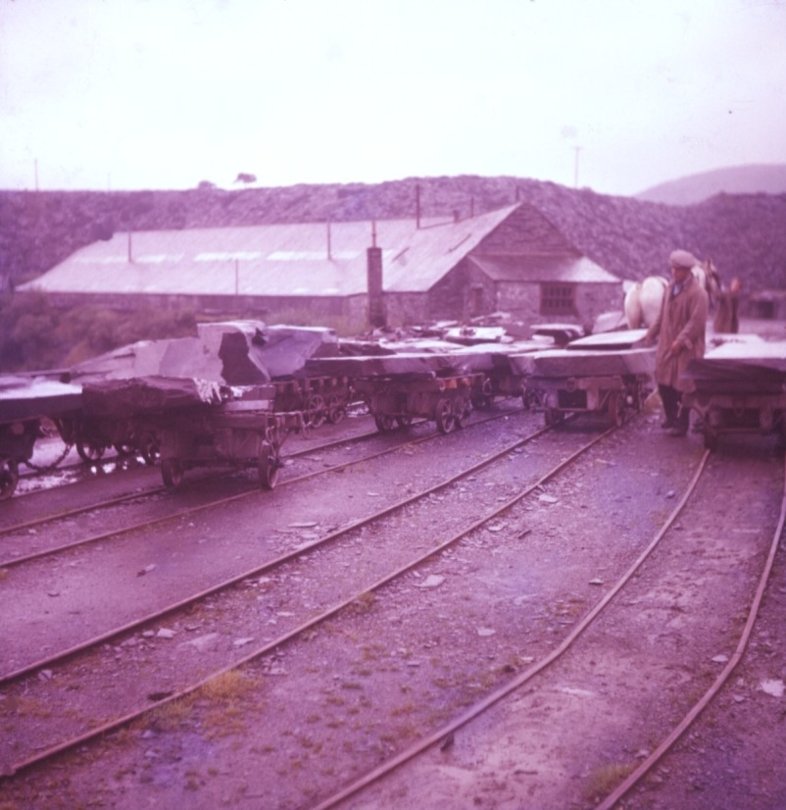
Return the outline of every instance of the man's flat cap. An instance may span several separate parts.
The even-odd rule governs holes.
[[[699,263],[695,256],[688,251],[680,249],[673,251],[670,255],[670,263],[675,266],[689,269],[698,264]]]

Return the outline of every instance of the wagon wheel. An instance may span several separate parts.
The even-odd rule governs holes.
[[[325,401],[321,394],[313,394],[310,398],[308,404],[308,422],[311,427],[318,428],[324,424],[326,418]]]
[[[472,413],[472,404],[470,398],[455,400],[453,404],[455,421],[455,428],[461,428],[466,420]]]
[[[182,483],[184,476],[184,469],[180,460],[176,458],[167,458],[162,461],[161,468],[162,479],[165,485],[169,489],[177,489]]]
[[[492,386],[490,379],[485,379],[482,384],[480,392],[475,394],[471,399],[471,403],[475,408],[483,410],[490,409],[493,405],[494,399]]]
[[[546,408],[544,412],[544,421],[546,426],[555,426],[563,421],[564,413],[556,408]]]
[[[135,454],[136,448],[134,444],[129,440],[128,441],[118,442],[113,445],[118,455],[123,456],[130,456]]]
[[[387,414],[376,414],[374,417],[375,422],[379,431],[383,433],[392,431],[395,428],[396,421],[394,416]]]
[[[260,447],[258,462],[258,474],[261,487],[266,490],[272,490],[276,485],[278,478],[279,470],[281,466],[280,461],[273,447],[267,442],[263,442]]]
[[[618,392],[613,392],[609,394],[607,405],[607,412],[612,422],[615,427],[620,427],[624,424],[625,418],[625,404],[623,396]]]
[[[439,431],[444,434],[450,433],[456,426],[456,418],[450,401],[444,398],[442,398],[437,401],[435,408],[435,420]]]
[[[94,462],[99,460],[103,457],[106,447],[105,445],[97,441],[90,439],[81,438],[76,440],[75,445],[78,454],[82,460],[88,463]]]
[[[4,500],[10,498],[15,491],[18,480],[18,462],[9,459],[0,463],[0,500]]]
[[[157,462],[160,457],[160,443],[157,436],[152,433],[142,437],[139,443],[139,449],[143,459],[148,466],[152,466]]]
[[[346,408],[344,403],[339,396],[334,396],[330,398],[327,411],[327,420],[332,424],[337,424],[343,420],[346,414]]]
[[[524,410],[530,410],[539,407],[541,404],[541,398],[537,391],[525,388],[522,393],[522,402]]]
[[[400,428],[408,428],[412,423],[412,414],[400,414],[395,417],[396,422]]]

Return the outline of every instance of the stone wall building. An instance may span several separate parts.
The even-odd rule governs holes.
[[[242,314],[272,321],[301,312],[315,324],[339,318],[356,325],[368,323],[370,310],[392,327],[438,320],[464,320],[502,310],[525,322],[556,319],[588,326],[602,312],[621,309],[622,281],[581,254],[545,216],[529,204],[521,203],[470,218],[261,225],[257,226],[116,233],[108,241],[98,241],[78,251],[39,278],[18,288],[17,293],[43,289],[56,303],[65,305],[88,301],[116,308],[185,306],[201,313]],[[368,291],[381,289],[381,301],[369,301]],[[373,276],[381,256],[382,284]]]

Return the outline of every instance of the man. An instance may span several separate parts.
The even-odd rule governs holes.
[[[666,291],[658,318],[648,331],[643,342],[649,346],[657,339],[655,376],[665,415],[665,420],[662,427],[669,429],[669,435],[679,437],[687,435],[689,423],[689,410],[681,406],[682,394],[690,390],[691,382],[680,378],[690,360],[704,356],[706,323],[708,311],[708,295],[691,271],[698,262],[692,254],[684,250],[675,250],[670,256],[672,280]]]
[[[741,284],[739,278],[734,277],[731,282],[728,289],[720,291],[718,298],[718,309],[714,321],[714,331],[718,332],[735,333],[739,332],[739,320],[738,313]]]

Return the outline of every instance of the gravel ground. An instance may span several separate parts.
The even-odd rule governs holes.
[[[658,413],[646,412],[586,453],[575,465],[499,517],[313,630],[301,641],[280,647],[186,700],[165,707],[129,728],[0,784],[1,810],[61,807],[306,808],[316,804],[422,736],[437,732],[480,698],[520,678],[567,635],[652,539],[679,499],[703,453],[699,435],[676,441],[661,434]],[[685,513],[596,625],[559,661],[381,782],[343,802],[350,808],[590,808],[651,751],[714,677],[736,643],[780,508],[783,472],[771,438],[722,441]],[[124,541],[3,579],[5,666],[33,657],[46,645],[70,643],[88,633],[297,546],[451,472],[539,425],[539,417],[523,413],[320,478]],[[33,747],[47,744],[44,729],[84,723],[94,710],[140,699],[244,648],[277,635],[416,553],[423,553],[534,481],[545,469],[598,432],[600,426],[585,418],[509,453],[503,461],[348,539],[341,549],[318,551],[266,578],[250,579],[230,601],[211,600],[173,625],[170,639],[132,634],[107,650],[112,667],[83,661],[70,671],[0,690],[0,712],[10,719],[4,734]],[[786,573],[781,546],[749,651],[720,696],[622,805],[629,808],[786,808],[786,700],[777,690],[786,678]],[[341,454],[324,452],[307,462],[315,468]],[[214,633],[218,638],[202,650],[189,642]]]

